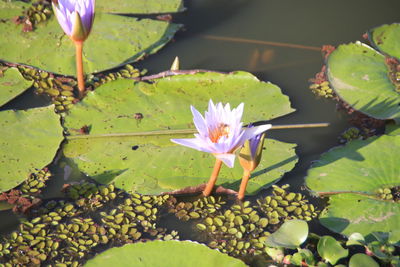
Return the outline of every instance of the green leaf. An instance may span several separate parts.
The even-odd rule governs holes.
[[[333,231],[346,235],[349,235],[354,232],[358,231],[365,236],[375,231],[384,231],[389,232],[397,228],[400,217],[400,208],[398,203],[374,199],[366,196],[351,194],[339,194],[341,195],[330,196],[329,205],[321,214],[320,219],[321,224]]]
[[[65,125],[73,135],[84,125],[91,127],[90,135],[71,137],[64,149],[65,156],[71,159],[85,173],[101,183],[115,182],[115,185],[128,191],[137,191],[144,194],[155,194],[171,191],[189,186],[194,186],[207,182],[215,160],[212,155],[185,147],[176,145],[169,140],[173,138],[186,138],[194,136],[176,134],[172,131],[193,127],[192,116],[189,108],[191,104],[201,111],[205,109],[211,96],[215,102],[221,101],[229,102],[233,108],[245,99],[244,120],[248,122],[274,118],[292,111],[287,97],[281,94],[280,89],[274,85],[259,81],[249,73],[239,72],[233,74],[201,73],[190,75],[181,75],[160,79],[151,84],[141,82],[137,84],[130,80],[120,80],[108,83],[89,93],[85,99],[74,107],[65,119]],[[284,173],[292,169],[297,161],[294,149],[295,145],[268,139],[265,145],[264,158],[248,183],[247,194],[254,194],[261,189],[269,186],[281,178]],[[243,171],[238,162],[233,169],[222,168],[218,181],[221,186],[238,190]],[[141,114],[143,118],[135,118],[135,114]]]
[[[166,135],[164,136],[147,136],[112,138],[96,138],[69,140],[64,148],[64,155],[77,164],[79,169],[100,183],[109,183],[114,182],[117,187],[132,192],[139,192],[143,194],[157,194],[175,190],[190,186],[196,186],[208,181],[215,159],[211,154],[206,153],[173,144],[169,139],[174,138],[187,137],[189,136]],[[293,168],[297,160],[294,150],[294,145],[266,139],[266,150],[257,172],[255,172],[249,182],[247,189],[247,194],[254,194],[263,188],[271,185],[281,178],[283,173]],[[238,190],[243,170],[237,162],[233,168],[222,167],[217,183],[227,188]]]
[[[389,71],[385,61],[385,57],[370,47],[359,42],[344,45],[341,45],[334,51],[330,55],[327,62],[328,69],[327,70],[328,78],[335,91],[339,97],[355,109],[374,118],[381,119],[391,119],[400,120],[400,94],[396,92],[396,88],[389,78]]]
[[[148,19],[138,19],[102,13],[97,13],[91,33],[84,45],[83,55],[84,72],[89,73],[98,72],[132,62],[143,56],[155,53],[169,41],[180,27],[180,25]],[[75,48],[72,41],[64,34],[54,15],[47,23],[39,24],[37,29],[32,32],[21,32],[13,22],[2,23],[0,29],[0,35],[8,38],[0,38],[0,48],[3,60],[27,64],[52,72],[67,75],[75,75]]]
[[[346,242],[346,246],[357,245],[361,245],[361,246],[365,245],[365,241],[364,236],[359,233],[353,233],[348,237],[348,241]]]
[[[285,257],[284,250],[282,247],[276,247],[278,248],[270,247],[265,247],[265,251],[269,257],[271,257],[275,262],[280,263],[282,262]],[[290,256],[292,255],[288,255],[286,256]]]
[[[32,84],[32,82],[25,80],[19,71],[15,68],[10,68],[5,71],[5,72],[3,77],[0,76],[0,106],[4,105],[5,104],[29,88]]]
[[[372,267],[379,267],[379,264],[371,257],[365,254],[361,253],[356,253],[358,254],[354,254],[350,259],[349,263],[349,267],[367,267],[365,266]]]
[[[382,52],[392,57],[397,57],[395,58],[400,59],[400,42],[399,44],[400,36],[400,24],[395,23],[388,25],[384,25],[374,28],[368,32],[369,38],[374,46]]]
[[[333,231],[347,235],[358,232],[365,236],[375,231],[389,232],[398,228],[398,223],[400,219],[400,209],[399,204],[390,200],[384,200],[377,197],[378,189],[399,186],[400,182],[400,156],[398,152],[400,148],[400,136],[382,136],[363,140],[355,140],[342,147],[337,147],[326,153],[310,169],[306,178],[306,184],[310,189],[319,194],[337,194],[330,197],[329,205],[320,216],[321,223]]]
[[[393,124],[393,123],[391,124],[387,124],[385,127],[385,134],[390,135],[400,135],[400,126],[397,124]]]
[[[96,0],[96,12],[103,12],[123,14],[140,14],[173,13],[180,12],[185,10],[182,0],[137,0],[133,1],[121,0],[113,0],[111,5],[109,0]]]
[[[308,226],[307,222],[300,220],[291,220],[284,222],[280,228],[269,236],[265,242],[266,246],[275,247],[282,247],[287,248],[294,249],[298,247],[307,239],[308,233]]]
[[[290,261],[291,264],[294,264],[298,266],[302,266],[303,264],[303,259],[309,266],[313,266],[315,265],[315,261],[313,253],[308,249],[299,249],[297,253],[294,254]]]
[[[293,111],[287,96],[283,95],[279,87],[270,83],[261,82],[255,77],[249,73],[243,72],[237,72],[229,74],[223,74],[211,72],[205,72],[196,74],[178,75],[155,80],[154,83],[140,82],[134,82],[130,80],[117,80],[103,85],[87,95],[84,100],[75,106],[65,120],[65,126],[70,129],[79,129],[86,124],[91,126],[91,134],[100,134],[138,132],[160,130],[168,130],[194,128],[190,106],[194,106],[201,112],[207,108],[209,99],[218,102],[230,103],[231,107],[235,107],[242,102],[245,102],[243,122],[248,123],[263,120],[268,120],[285,115]],[[135,120],[135,114],[143,114],[143,119]]]
[[[5,20],[14,18],[16,16],[22,16],[25,9],[29,8],[30,4],[22,1],[6,1],[2,0],[4,1],[0,1],[0,20]]]
[[[348,249],[344,249],[340,244],[340,243],[330,236],[322,236],[317,245],[317,250],[319,254],[322,258],[326,260],[333,265],[334,265],[338,262],[337,261],[348,256]]]
[[[53,159],[63,138],[63,130],[60,124],[59,116],[54,113],[54,106],[47,106],[49,107],[31,109],[24,111],[13,111],[9,110],[0,112],[0,193],[13,188],[23,182],[31,173],[48,165]]]
[[[139,243],[129,244],[119,247],[109,249],[90,260],[83,266],[87,267],[130,266],[167,266],[171,267],[192,266],[202,267],[219,266],[242,267],[246,266],[243,262],[220,252],[209,248],[204,245],[188,241],[149,241],[144,243]]]

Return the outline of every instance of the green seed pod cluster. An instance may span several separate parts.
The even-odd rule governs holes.
[[[328,80],[323,82],[319,83],[314,83],[309,86],[311,87],[309,87],[314,94],[319,97],[329,98],[333,98],[334,97],[334,93],[332,89],[333,88],[330,88]]]
[[[378,198],[382,199],[383,200],[389,200],[397,202],[400,202],[400,186],[396,186],[398,187],[387,187],[378,189],[377,192]]]
[[[94,84],[93,84],[95,88],[110,81],[117,80],[115,79],[122,78],[135,78],[139,77],[145,73],[145,71],[141,71],[135,68],[131,65],[127,64],[121,69],[115,72],[111,72],[107,74],[99,74],[95,77],[93,78],[94,82]]]
[[[361,133],[359,129],[355,127],[350,127],[350,128],[346,130],[341,134],[340,138],[339,138],[341,143],[346,143],[352,140],[358,139],[362,138],[362,137]]]
[[[45,186],[48,179],[49,180],[51,176],[50,170],[49,172],[48,168],[45,168],[35,173],[32,173],[26,181],[21,184],[19,189],[20,189],[23,194],[32,195],[38,195]]]
[[[243,203],[233,205],[224,211],[219,210],[202,219],[201,222],[196,224],[196,229],[205,235],[203,238],[210,240],[207,245],[213,248],[217,248],[222,252],[235,256],[243,256],[249,254],[261,254],[263,250],[265,241],[269,234],[266,228],[269,222],[267,218],[260,217],[258,211],[252,208],[249,201]]]
[[[37,25],[38,23],[43,22],[49,19],[52,15],[53,14],[51,4],[49,1],[39,1],[34,3],[33,2],[32,6],[27,9],[25,13],[29,20],[33,25]]]
[[[73,80],[68,78],[56,77],[52,74],[44,71],[24,66],[17,67],[25,79],[33,81],[33,85],[36,89],[36,94],[45,94],[51,97],[52,100],[56,107],[55,107],[57,112],[63,112],[68,110],[72,108],[74,104],[77,100],[74,95],[74,87],[76,86],[76,82]]]
[[[103,207],[104,204],[121,197],[122,191],[116,190],[114,184],[104,185],[98,185],[87,181],[78,184],[70,185],[64,189],[66,196],[73,199],[78,206],[84,209],[93,210]]]
[[[270,224],[275,225],[282,223],[286,220],[295,219],[299,219],[309,221],[318,216],[318,212],[313,205],[308,203],[308,201],[305,196],[300,193],[289,192],[285,190],[288,186],[284,186],[280,187],[273,184],[273,195],[257,200],[259,210],[268,218]]]
[[[169,209],[169,213],[175,213],[175,216],[181,220],[186,221],[193,219],[204,218],[219,211],[226,202],[220,197],[209,196],[198,199],[193,202],[181,202],[176,205],[176,199],[172,198],[168,201]]]

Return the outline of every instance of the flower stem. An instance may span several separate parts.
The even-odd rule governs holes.
[[[222,161],[218,159],[216,159],[216,160],[213,171],[207,184],[205,190],[204,188],[203,195],[205,196],[209,196],[211,193],[213,189],[215,184],[218,177],[218,175],[222,165]]]
[[[76,53],[76,61],[77,77],[79,93],[79,97],[82,97],[85,90],[84,74],[83,69],[82,55],[83,47],[83,41],[74,41]]]
[[[239,192],[237,197],[240,201],[241,200],[244,198],[245,192],[248,182],[249,178],[250,178],[251,172],[247,170],[244,170],[244,171],[240,187]]]

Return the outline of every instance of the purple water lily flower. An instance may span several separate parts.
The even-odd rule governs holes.
[[[211,153],[218,159],[224,162],[228,167],[232,168],[234,165],[235,155],[235,151],[243,145],[245,141],[256,136],[269,129],[271,124],[248,128],[243,128],[241,120],[242,117],[244,104],[242,103],[236,108],[231,110],[229,103],[224,106],[220,102],[215,105],[210,99],[208,107],[204,118],[192,105],[191,108],[194,123],[199,133],[195,134],[195,138],[189,139],[170,139],[175,143],[196,149],[200,151]]]
[[[91,30],[94,18],[95,0],[53,0],[52,5],[59,23],[64,31],[72,40],[77,41],[84,41],[88,36]]]

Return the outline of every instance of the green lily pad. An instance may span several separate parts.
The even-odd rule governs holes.
[[[389,71],[385,61],[385,57],[370,47],[357,41],[356,43],[341,45],[334,51],[330,55],[327,62],[328,67],[327,72],[328,78],[335,91],[340,98],[355,109],[374,118],[381,119],[391,119],[400,120],[400,94],[395,91],[395,86],[389,78]]]
[[[265,242],[266,246],[277,247],[282,247],[292,249],[298,248],[302,243],[304,243],[307,238],[308,234],[308,226],[307,222],[300,220],[291,220],[284,222],[280,228],[269,236],[268,237]]]
[[[385,127],[385,134],[390,135],[400,135],[400,126],[396,124],[387,124]]]
[[[91,34],[84,45],[83,58],[84,69],[86,73],[98,72],[136,61],[140,57],[155,53],[169,41],[181,26],[176,24],[148,19],[139,20],[134,18],[102,13],[97,13]],[[65,75],[75,75],[75,48],[72,41],[64,34],[54,15],[48,22],[39,24],[36,30],[32,32],[23,32],[12,22],[1,23],[0,35],[8,38],[0,38],[0,48],[3,60],[31,65],[44,70]]]
[[[0,193],[13,188],[23,182],[31,173],[48,165],[53,159],[63,138],[63,130],[60,124],[59,116],[54,113],[54,106],[31,109],[24,111],[14,111],[8,110],[0,112]]]
[[[91,134],[121,133],[150,131],[159,130],[194,129],[190,105],[194,105],[199,111],[206,110],[210,98],[215,102],[231,103],[231,107],[235,107],[242,102],[246,103],[243,120],[247,123],[263,120],[268,120],[285,115],[293,111],[287,96],[283,95],[279,87],[270,83],[261,82],[255,77],[249,73],[243,72],[237,72],[229,74],[223,74],[211,72],[193,74],[172,76],[156,80],[152,83],[141,82],[136,83],[131,80],[119,80],[107,83],[98,88],[94,92],[90,92],[82,102],[78,103],[65,119],[65,126],[70,129],[79,129],[85,125],[91,126]],[[135,119],[135,114],[141,114],[143,119]]]
[[[5,20],[10,19],[16,16],[20,16],[22,15],[24,10],[30,7],[30,4],[22,1],[10,1],[0,0],[0,20]]]
[[[19,71],[15,68],[8,68],[5,73],[3,77],[0,77],[0,106],[4,105],[5,104],[29,88],[32,84],[32,82],[30,81],[25,80]]]
[[[392,57],[397,57],[395,58],[400,59],[400,45],[399,41],[400,35],[400,24],[395,23],[388,25],[384,25],[374,28],[368,32],[369,38],[374,46],[382,52]]]
[[[347,235],[358,232],[365,236],[376,231],[389,232],[398,228],[398,223],[400,219],[400,204],[392,201],[377,198],[378,189],[388,187],[400,186],[400,156],[398,152],[400,148],[400,136],[382,136],[363,140],[355,140],[342,147],[335,148],[323,155],[319,161],[315,163],[309,171],[306,180],[307,186],[316,193],[324,195],[330,195],[329,205],[320,216],[321,223],[333,231]]]
[[[64,155],[77,165],[79,169],[101,183],[114,183],[119,188],[132,192],[139,192],[143,194],[158,194],[176,190],[190,186],[196,186],[207,182],[216,158],[209,154],[173,144],[169,139],[174,138],[185,138],[190,137],[176,135],[148,136],[147,135],[130,137],[92,138],[69,140],[64,149]],[[267,139],[265,143],[266,150],[259,166],[248,183],[247,194],[254,194],[278,181],[284,173],[292,169],[297,161],[294,149],[295,145]],[[234,168],[222,167],[217,184],[238,191],[243,171],[237,161]]]
[[[84,265],[85,267],[128,266],[167,266],[171,267],[192,266],[204,267],[219,266],[242,267],[247,266],[241,261],[215,250],[209,248],[204,245],[188,241],[150,241],[143,243],[128,244],[121,247],[112,248],[98,255],[94,258],[90,260]]]
[[[365,254],[361,253],[356,253],[358,254],[354,254],[350,259],[349,263],[349,267],[367,267],[365,266],[372,267],[379,267],[379,264],[371,257]]]
[[[337,261],[343,258],[347,257],[349,252],[348,249],[344,249],[337,240],[330,236],[325,236],[321,237],[317,245],[317,250],[320,256],[325,260],[334,265],[338,262]]]
[[[358,245],[363,246],[366,244],[364,237],[364,236],[359,233],[353,233],[348,237],[348,241],[346,242],[346,246]]]
[[[120,80],[105,84],[89,94],[83,101],[77,104],[65,118],[65,125],[72,134],[76,134],[78,129],[85,125],[91,128],[89,136],[72,136],[64,148],[64,155],[74,162],[85,173],[101,183],[114,182],[116,186],[129,191],[135,191],[145,194],[155,194],[171,191],[189,186],[194,186],[207,182],[214,164],[214,157],[206,153],[176,145],[169,140],[173,138],[184,138],[193,137],[192,134],[180,135],[173,130],[181,130],[189,127],[193,129],[192,117],[189,107],[191,103],[200,110],[205,109],[211,96],[216,101],[230,102],[232,107],[237,105],[246,98],[244,118],[247,122],[269,119],[291,112],[290,104],[287,97],[281,94],[280,89],[274,85],[259,81],[249,73],[240,72],[232,74],[202,73],[191,75],[182,75],[160,79],[151,84],[145,83],[135,83],[130,80]],[[247,194],[253,194],[279,180],[284,173],[292,169],[298,160],[294,150],[295,145],[268,139],[265,145],[266,149],[262,161],[250,180],[247,189]],[[243,171],[238,163],[233,169],[222,168],[218,181],[221,186],[238,190]],[[141,114],[143,118],[135,118],[135,114]]]
[[[133,1],[123,0],[113,0],[111,5],[109,0],[96,0],[96,12],[100,11],[105,12],[123,14],[142,14],[173,13],[180,12],[185,10],[182,0],[137,0]]]

